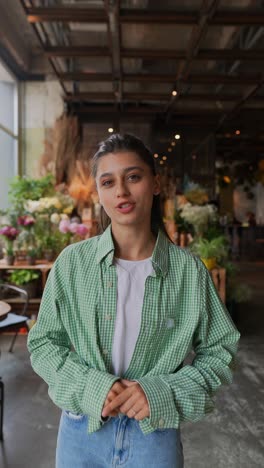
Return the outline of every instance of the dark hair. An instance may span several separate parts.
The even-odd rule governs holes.
[[[99,147],[92,159],[92,174],[94,178],[96,178],[98,162],[100,158],[110,153],[116,153],[124,151],[133,152],[137,154],[143,162],[149,166],[153,174],[156,175],[156,170],[153,156],[151,152],[140,139],[133,135],[129,134],[114,134],[104,141],[100,142]],[[151,231],[157,236],[159,229],[160,229],[168,236],[165,228],[163,222],[159,195],[154,195],[151,213]],[[101,208],[101,227],[104,231],[111,222],[111,221],[102,206]]]

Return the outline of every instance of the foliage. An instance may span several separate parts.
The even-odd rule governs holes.
[[[26,200],[37,200],[42,197],[49,196],[53,195],[55,191],[54,184],[54,179],[52,175],[48,175],[38,179],[28,177],[24,177],[18,176],[14,177],[10,184],[9,197],[12,204],[16,206]]]
[[[28,257],[32,257],[33,258],[37,257],[38,251],[38,249],[31,247],[27,250],[26,254]]]
[[[14,270],[11,274],[10,273],[9,280],[10,282],[19,286],[29,283],[39,278],[40,273],[38,271],[34,270],[23,269]]]
[[[214,257],[218,260],[222,259],[227,257],[228,253],[227,241],[224,236],[219,236],[210,240],[200,237],[196,238],[189,248],[195,254],[205,259]]]
[[[251,300],[252,296],[252,289],[246,284],[237,284],[236,282],[230,290],[228,296],[228,300],[234,301],[237,303],[249,302]]]
[[[209,223],[209,224],[206,231],[203,233],[203,237],[209,241],[213,239],[223,235],[223,231],[220,226],[219,223],[213,222],[214,223]]]

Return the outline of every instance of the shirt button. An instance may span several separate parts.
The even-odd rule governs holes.
[[[112,281],[108,281],[107,285],[110,289],[113,285]]]
[[[107,349],[103,349],[103,354],[106,355],[108,354],[108,350]]]
[[[106,320],[111,320],[112,319],[111,315],[107,314],[105,317]]]
[[[163,428],[164,426],[164,424],[165,422],[163,418],[162,417],[159,421],[159,428]]]

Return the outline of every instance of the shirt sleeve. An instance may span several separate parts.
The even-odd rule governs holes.
[[[218,388],[222,385],[231,383],[236,363],[236,356],[240,334],[236,328],[228,312],[219,297],[209,273],[200,260],[200,319],[193,337],[193,349],[195,353],[195,357],[191,365],[186,365],[175,373],[156,376],[147,375],[137,380],[143,389],[149,402],[150,412],[149,424],[154,428],[161,426],[169,428],[177,428],[182,421],[196,421],[214,409],[214,402],[213,397]]]
[[[62,314],[67,308],[67,301],[63,294],[63,276],[60,272],[68,266],[63,264],[63,254],[55,263],[49,275],[43,295],[37,321],[29,333],[28,344],[32,366],[36,373],[47,383],[49,388],[48,393],[55,404],[60,408],[77,413],[86,414],[102,421],[101,412],[108,392],[118,377],[88,366],[72,348],[70,339],[61,319]]]

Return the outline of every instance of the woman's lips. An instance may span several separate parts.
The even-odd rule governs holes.
[[[129,203],[125,203],[118,205],[116,208],[118,212],[125,214],[129,213],[134,210],[135,204]]]

